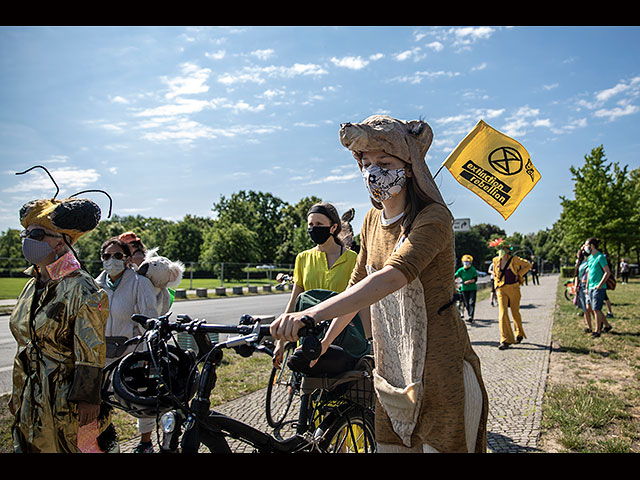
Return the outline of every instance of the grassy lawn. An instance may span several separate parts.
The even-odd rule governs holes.
[[[640,452],[640,279],[635,279],[627,285],[618,285],[615,291],[609,292],[614,318],[608,320],[614,329],[598,338],[594,338],[584,332],[585,324],[582,316],[577,316],[577,309],[563,297],[563,281],[559,282],[552,335],[553,343],[548,384],[543,407],[541,447],[545,452],[604,453],[619,453]]]

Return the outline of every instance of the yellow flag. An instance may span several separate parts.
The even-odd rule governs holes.
[[[458,182],[476,194],[501,214],[505,220],[509,217],[541,177],[531,161],[529,154],[521,144],[491,127],[481,119],[472,130],[458,145],[442,164],[446,167]]]

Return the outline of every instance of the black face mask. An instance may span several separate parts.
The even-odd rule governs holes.
[[[313,226],[308,228],[308,233],[312,241],[317,244],[324,244],[329,238],[332,234],[330,232],[330,226]]]

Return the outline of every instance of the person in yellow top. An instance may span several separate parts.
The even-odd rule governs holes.
[[[307,231],[311,239],[316,245],[312,248],[299,253],[296,257],[293,276],[293,289],[284,313],[294,312],[299,296],[304,292],[320,289],[339,293],[345,290],[348,285],[357,257],[357,253],[350,249],[352,239],[346,240],[343,235],[343,223],[347,223],[349,219],[341,219],[336,209],[332,204],[324,202],[313,205],[309,210],[307,215],[308,227]],[[278,369],[284,350],[284,342],[277,341],[274,355],[274,366]],[[370,337],[370,331],[367,312],[363,312],[360,316],[365,335]]]
[[[494,283],[499,309],[499,327],[501,339],[498,348],[502,350],[507,349],[512,344],[521,342],[526,336],[522,324],[522,320],[519,310],[521,296],[520,286],[524,281],[524,276],[531,268],[531,263],[521,258],[511,254],[512,246],[500,238],[490,242],[489,246],[498,248],[498,255],[493,260]],[[508,312],[510,307],[515,329],[515,339]]]

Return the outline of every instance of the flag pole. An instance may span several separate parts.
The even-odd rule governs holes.
[[[436,173],[433,177],[435,179],[440,172],[444,166],[444,161],[443,163],[440,167]]]

